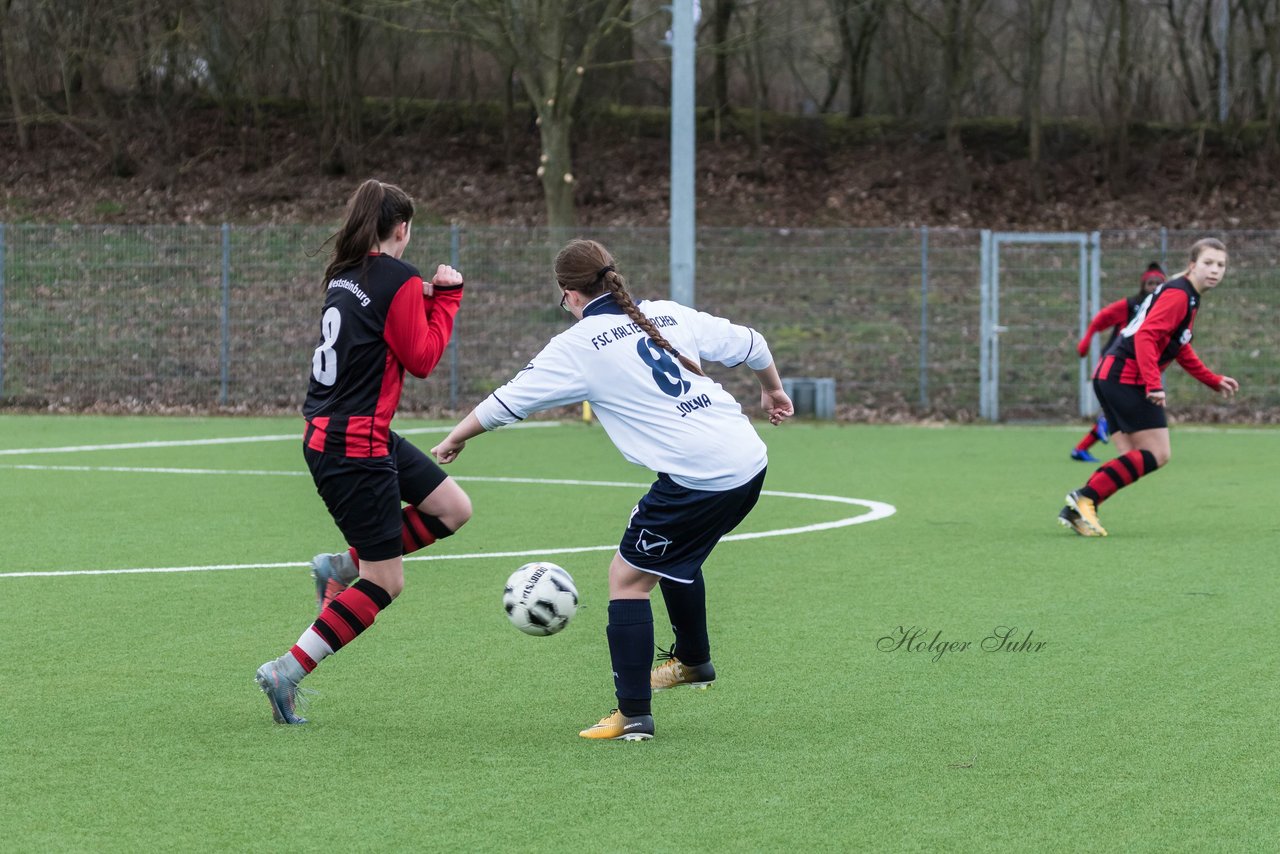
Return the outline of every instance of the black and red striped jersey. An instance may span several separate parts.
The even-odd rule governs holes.
[[[377,457],[389,454],[390,423],[401,399],[404,371],[425,378],[435,367],[445,351],[462,297],[462,286],[434,287],[432,296],[424,296],[422,277],[413,266],[389,255],[371,253],[365,265],[341,271],[328,280],[320,327],[320,340],[312,355],[310,382],[302,413],[307,420],[304,443],[314,450],[350,457]]]
[[[1077,351],[1081,357],[1086,356],[1093,336],[1106,329],[1111,329],[1111,336],[1101,349],[1104,353],[1115,341],[1121,330],[1133,319],[1143,300],[1132,295],[1109,304],[1100,310],[1092,319],[1084,335],[1077,344]]]
[[[1178,277],[1163,284],[1142,302],[1133,318],[1107,350],[1095,373],[1097,378],[1144,386],[1148,393],[1163,390],[1162,372],[1175,359],[1190,375],[1215,390],[1223,378],[1206,368],[1191,346],[1194,323],[1201,297],[1186,277]]]

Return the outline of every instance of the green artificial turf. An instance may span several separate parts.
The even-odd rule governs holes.
[[[1258,850],[1280,837],[1276,617],[1278,431],[1173,427],[1173,463],[1102,506],[1108,539],[1080,539],[1054,523],[1064,495],[1093,470],[1066,457],[1084,427],[761,426],[772,457],[766,490],[887,502],[896,513],[868,524],[723,542],[705,568],[717,684],[705,692],[671,691],[654,697],[657,738],[647,743],[589,743],[575,734],[613,707],[605,633],[608,558],[649,475],[621,459],[597,425],[536,426],[477,437],[451,469],[475,502],[472,523],[407,565],[407,590],[370,631],[322,665],[304,684],[318,692],[305,727],[278,727],[251,678],[257,665],[289,648],[315,615],[308,559],[341,543],[304,469],[298,439],[52,452],[32,449],[300,434],[297,419],[0,416],[0,453],[0,484],[0,824],[4,850],[489,851],[850,851]],[[577,581],[583,605],[564,633],[528,638],[507,624],[499,600],[508,573],[540,555],[565,566]],[[869,512],[862,506],[768,493],[739,532],[803,528]],[[660,598],[654,600],[658,641],[671,638]],[[616,485],[507,482],[501,478],[581,481]],[[120,568],[181,571],[86,575]],[[410,437],[426,449],[443,430]],[[404,430],[448,426],[405,420]]]

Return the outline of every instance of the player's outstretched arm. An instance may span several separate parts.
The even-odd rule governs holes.
[[[450,463],[458,457],[464,448],[467,440],[486,432],[473,411],[461,420],[441,442],[430,450],[431,455],[442,465]]]
[[[1238,391],[1240,387],[1239,382],[1233,378],[1228,376],[1223,376],[1218,384],[1218,390],[1224,397],[1229,398],[1235,395]]]

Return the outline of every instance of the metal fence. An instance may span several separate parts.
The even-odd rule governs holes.
[[[993,241],[988,231],[923,229],[701,229],[698,233],[697,307],[754,326],[767,336],[783,376],[833,377],[841,417],[1070,418],[1082,412],[1080,365],[1073,346],[1098,299],[1105,303],[1137,291],[1139,276],[1150,260],[1161,260],[1172,275],[1183,267],[1186,249],[1202,232],[1104,231],[1085,236],[1089,260],[1078,242]],[[317,338],[323,259],[315,254],[330,232],[311,227],[0,225],[0,403],[22,407],[186,408],[265,412],[300,407]],[[429,276],[437,262],[453,263],[469,283],[449,353],[431,379],[407,382],[402,409],[436,414],[468,408],[512,375],[571,319],[559,310],[550,264],[565,236],[544,229],[417,227],[407,257]],[[1175,412],[1216,419],[1271,420],[1280,409],[1280,363],[1277,359],[1280,233],[1217,232],[1231,250],[1228,278],[1204,301],[1194,346],[1211,368],[1237,377],[1244,388],[1235,402],[1224,406],[1175,367],[1168,383]],[[638,298],[667,297],[667,230],[630,228],[589,230],[610,248]],[[754,403],[756,387],[749,371],[709,370],[743,401]],[[994,271],[987,255],[992,242],[1000,244]]]

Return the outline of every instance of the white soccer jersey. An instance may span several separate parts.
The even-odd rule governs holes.
[[[582,320],[550,341],[523,371],[476,406],[475,414],[485,430],[493,430],[542,410],[587,401],[612,441],[627,460],[668,476],[686,488],[713,491],[727,490],[747,482],[767,464],[766,447],[736,400],[715,381],[689,372],[668,352],[658,347],[625,313],[610,293],[585,306]],[[706,359],[734,366],[744,362],[755,371],[770,366],[773,358],[762,336],[751,329],[670,301],[638,302],[638,307],[680,353],[701,364]]]

